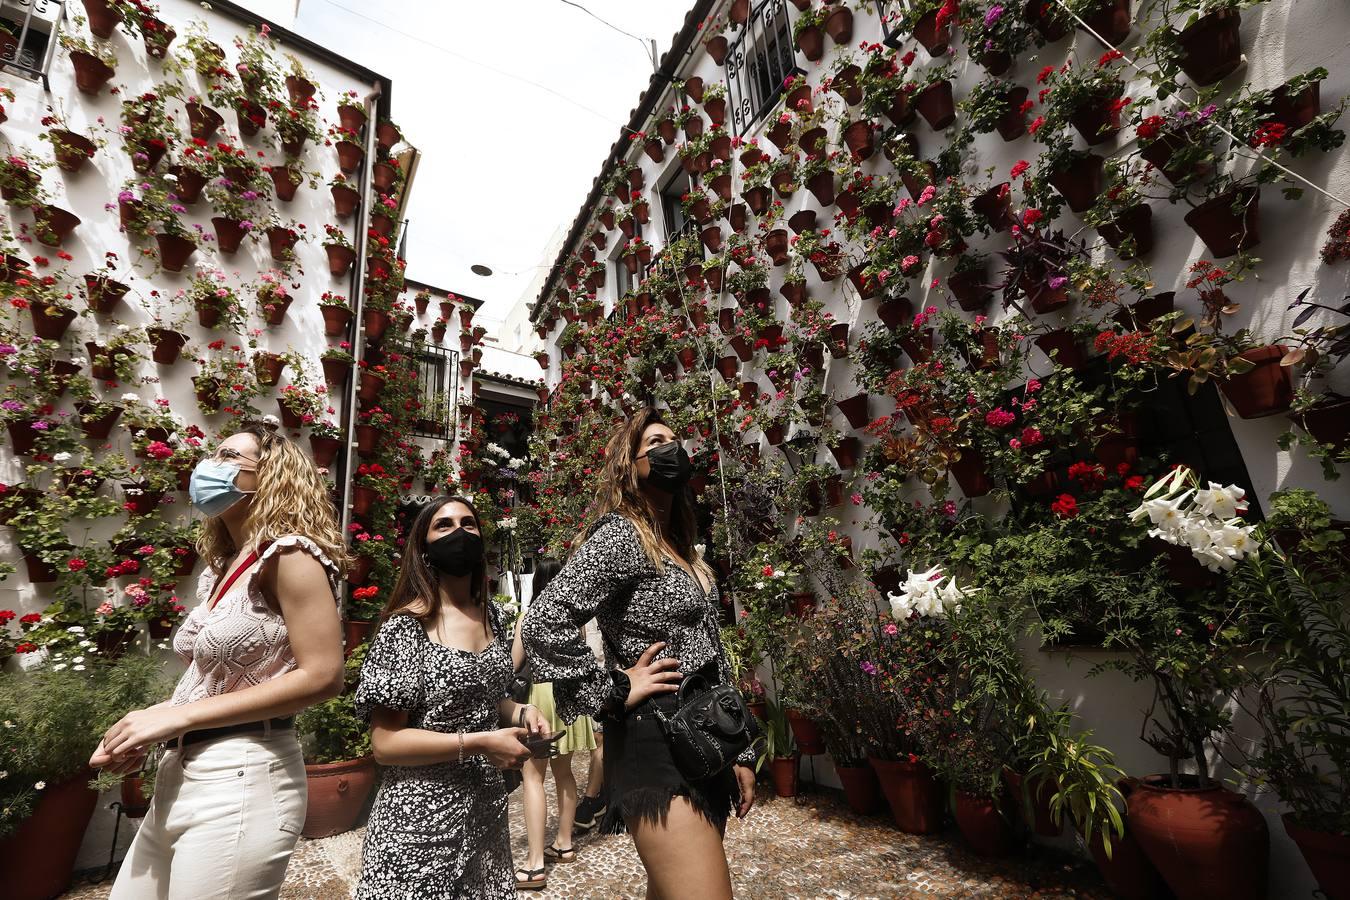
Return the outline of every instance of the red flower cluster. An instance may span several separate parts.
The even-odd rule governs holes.
[[[1060,495],[1051,505],[1051,509],[1053,513],[1061,518],[1067,519],[1076,517],[1079,511],[1076,499],[1070,494],[1065,493]]]
[[[1068,471],[1069,478],[1080,483],[1085,490],[1093,491],[1101,489],[1106,484],[1107,474],[1102,464],[1079,461],[1071,465]]]
[[[354,599],[361,600],[370,599],[378,595],[380,588],[377,586],[373,585],[356,589],[351,592]]]
[[[1288,130],[1286,125],[1278,123],[1267,123],[1259,126],[1251,140],[1251,144],[1256,147],[1277,146],[1282,143],[1286,136]]]

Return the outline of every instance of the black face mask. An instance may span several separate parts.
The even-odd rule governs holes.
[[[460,528],[427,544],[424,557],[428,565],[440,572],[453,577],[460,577],[470,574],[481,564],[484,554],[484,545],[481,536]]]
[[[692,475],[692,466],[688,454],[681,444],[672,441],[655,447],[645,455],[649,462],[650,471],[646,480],[649,485],[672,494],[683,488],[689,481]]]

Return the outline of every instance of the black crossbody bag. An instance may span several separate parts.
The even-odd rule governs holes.
[[[689,781],[703,781],[729,768],[754,740],[751,730],[751,716],[739,691],[732,685],[708,686],[704,678],[698,675],[690,675],[683,679],[677,697],[677,709],[668,716],[657,704],[653,704],[654,713],[670,746],[672,756],[682,775]]]

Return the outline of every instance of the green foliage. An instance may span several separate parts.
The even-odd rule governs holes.
[[[371,754],[369,725],[356,714],[352,697],[360,678],[360,672],[369,644],[362,644],[354,650],[344,665],[344,689],[341,694],[300,712],[296,718],[296,731],[300,734],[306,762],[310,764],[323,764],[358,759]]]

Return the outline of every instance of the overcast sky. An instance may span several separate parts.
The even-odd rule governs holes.
[[[528,285],[555,230],[570,226],[612,144],[647,83],[653,66],[645,47],[560,0],[520,0],[476,3],[462,0],[302,0],[293,30],[393,80],[393,116],[409,141],[423,151],[409,208],[408,277],[488,301],[487,314],[500,319]],[[668,47],[694,0],[579,0],[587,9],[630,34],[657,41],[658,58]],[[472,263],[486,263],[497,274],[485,279],[469,272]]]

